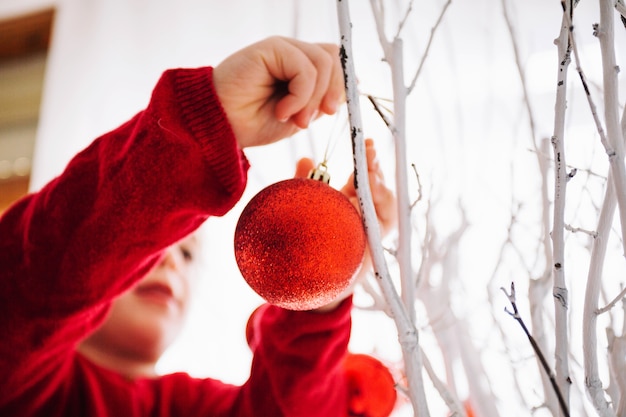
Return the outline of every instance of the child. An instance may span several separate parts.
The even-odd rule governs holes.
[[[265,305],[254,316],[254,356],[249,380],[241,387],[210,379],[195,379],[181,373],[156,377],[153,366],[176,335],[185,316],[190,292],[189,270],[197,247],[193,233],[208,217],[228,213],[244,191],[248,164],[242,149],[268,144],[289,136],[323,113],[334,114],[343,97],[343,79],[336,46],[272,37],[238,51],[213,68],[167,70],[157,84],[147,108],[121,126],[97,139],[70,162],[63,173],[40,190],[16,202],[0,219],[0,415],[5,416],[289,416],[347,416],[347,390],[340,364],[346,353],[350,332],[350,298],[336,301],[318,311],[298,312]],[[392,193],[382,183],[373,148],[369,142],[370,177],[383,228],[393,223],[394,214]],[[353,196],[354,190],[348,181],[343,193]]]

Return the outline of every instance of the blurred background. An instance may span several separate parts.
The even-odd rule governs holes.
[[[410,174],[410,197],[420,201],[415,210],[415,269],[420,269],[426,256],[432,259],[426,286],[433,289],[445,282],[449,297],[442,299],[441,310],[463,321],[490,383],[495,403],[502,415],[527,415],[543,402],[532,352],[518,327],[504,311],[509,302],[498,289],[516,281],[520,311],[528,314],[528,284],[542,274],[549,260],[543,258],[541,217],[546,207],[539,191],[545,180],[539,170],[538,160],[552,161],[550,148],[541,148],[553,133],[558,56],[554,42],[561,28],[560,1],[530,0],[523,2],[493,0],[409,2],[400,0],[385,2],[385,35],[392,39],[410,4],[412,8],[399,35],[404,39],[406,85],[410,83],[425,55],[424,66],[407,102],[407,163],[415,166],[421,180]],[[29,190],[36,190],[60,172],[72,156],[101,134],[126,121],[147,104],[152,87],[166,68],[214,65],[233,51],[272,34],[308,40],[339,43],[335,1],[279,0],[175,0],[1,0],[0,5],[0,211]],[[241,201],[226,217],[209,220],[203,229],[206,245],[202,284],[193,315],[179,342],[164,356],[160,371],[185,370],[196,376],[211,376],[238,384],[246,379],[250,361],[243,330],[250,312],[263,301],[249,289],[239,275],[232,252],[232,235],[238,215],[250,198],[263,187],[292,175],[297,158],[305,155],[320,161],[328,150],[331,184],[339,189],[351,171],[351,151],[345,108],[339,115],[318,120],[310,130],[291,140],[247,152],[252,165],[248,189]],[[592,231],[606,178],[607,164],[577,76],[571,70],[567,117],[568,163],[581,173],[568,201],[567,223]],[[366,96],[371,95],[393,108],[389,67],[383,55],[369,1],[351,1],[354,55],[361,94],[365,136],[374,137],[387,179],[393,188],[396,164],[393,139]],[[381,312],[366,309],[372,302],[366,293],[357,293],[357,301],[351,349],[380,357],[399,377],[401,357],[393,322]],[[599,50],[591,25],[599,20],[595,2],[579,2],[574,25],[583,66],[601,109],[601,71]],[[579,254],[589,252],[589,235],[570,235],[572,263],[566,278],[571,285],[573,357],[581,355],[580,316],[586,270]],[[418,301],[418,325],[425,348],[438,352],[435,326],[447,323]],[[615,277],[607,295],[623,282],[623,265],[618,238],[608,274]],[[624,45],[624,28],[616,14],[617,45]],[[433,399],[433,415],[442,416],[447,412],[439,399]],[[574,385],[582,387],[581,364],[575,361]],[[471,388],[457,382],[460,397],[466,397]],[[443,369],[444,359],[432,354],[436,368]],[[617,47],[618,63],[625,49]],[[528,372],[518,382],[517,372]],[[546,304],[552,303],[547,287]],[[504,329],[504,339],[495,329]],[[400,406],[397,415],[408,412]]]

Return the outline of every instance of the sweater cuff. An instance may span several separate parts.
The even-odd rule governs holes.
[[[225,112],[219,100],[213,84],[213,67],[203,67],[192,69],[178,69],[166,71],[163,77],[171,77],[173,90],[179,109],[181,117],[186,128],[197,141],[209,165],[215,168],[215,173],[227,192],[237,194],[242,192],[242,178],[244,178],[249,167],[248,161],[239,147]],[[239,167],[238,171],[232,167]]]

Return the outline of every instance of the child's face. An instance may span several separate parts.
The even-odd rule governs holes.
[[[136,285],[113,302],[110,314],[105,323],[85,341],[99,350],[107,350],[111,353],[116,352],[141,361],[156,361],[177,336],[183,325],[189,306],[194,282],[196,257],[200,255],[198,238],[193,235],[167,249],[164,256],[154,269]]]

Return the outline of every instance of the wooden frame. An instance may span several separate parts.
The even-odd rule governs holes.
[[[19,60],[24,60],[38,54],[47,53],[51,37],[54,15],[54,9],[44,9],[26,15],[0,20],[0,66],[7,64],[13,64]],[[30,175],[14,176],[0,181],[0,213],[7,209],[12,203],[27,193],[29,188]]]

